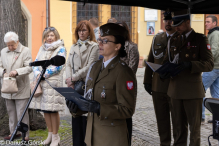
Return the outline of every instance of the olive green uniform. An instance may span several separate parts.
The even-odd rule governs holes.
[[[171,144],[171,122],[170,120],[171,116],[170,111],[172,111],[172,108],[169,95],[167,97],[167,92],[169,83],[169,79],[161,80],[159,74],[152,71],[148,65],[147,65],[145,69],[144,81],[144,85],[145,83],[150,84],[152,84],[152,95],[154,107],[155,112],[157,121],[158,131],[160,138],[160,145],[163,146],[170,146]],[[164,32],[155,36],[153,46],[153,48],[151,47],[147,62],[150,62],[158,64],[162,64],[166,51],[168,39],[166,32]],[[179,35],[176,31],[173,35],[173,37]]]
[[[86,132],[85,143],[89,146],[128,146],[128,133],[126,121],[127,118],[131,118],[134,113],[135,109],[136,101],[136,89],[137,91],[136,83],[136,79],[134,74],[132,70],[123,62],[119,58],[119,56],[117,56],[109,63],[105,69],[101,71],[103,61],[102,59],[96,62],[93,66],[90,73],[87,83],[87,90],[93,89],[93,94],[92,99],[100,103],[100,116],[95,113],[88,113],[87,122],[87,127]]]
[[[172,62],[175,57],[178,56],[178,63],[191,61],[192,65],[191,69],[186,69],[181,72],[176,76],[170,79],[170,81],[167,94],[171,99],[172,104],[173,108],[173,114],[176,122],[173,128],[174,132],[174,146],[187,146],[188,125],[189,123],[190,133],[190,146],[200,146],[200,134],[201,118],[203,97],[205,97],[205,91],[203,87],[201,74],[204,72],[210,72],[213,68],[213,59],[211,51],[207,46],[208,42],[207,37],[202,34],[197,33],[193,30],[183,42],[181,35],[177,37],[171,38],[170,42],[171,44],[166,54],[164,59],[164,63],[167,62]]]

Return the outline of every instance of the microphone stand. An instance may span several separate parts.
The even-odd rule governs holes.
[[[22,132],[22,143],[26,144],[25,143],[26,132],[28,131],[28,125],[22,122],[23,119],[27,110],[28,110],[29,105],[36,91],[39,84],[40,84],[41,80],[42,80],[46,79],[42,76],[45,74],[46,68],[51,64],[48,61],[42,66],[43,70],[41,72],[40,76],[34,89],[28,102],[25,108],[24,112],[23,112],[21,117],[17,124],[17,125],[10,139],[10,141],[13,141],[15,136],[17,132],[18,131]],[[24,146],[23,144],[22,146]]]

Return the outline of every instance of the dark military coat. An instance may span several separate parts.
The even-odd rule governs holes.
[[[87,90],[93,88],[93,95],[92,99],[100,103],[100,113],[99,117],[96,113],[88,113],[87,120],[87,125],[85,141],[88,146],[128,146],[128,132],[126,122],[126,118],[131,118],[134,112],[136,103],[136,81],[135,76],[133,72],[125,63],[120,60],[118,56],[110,62],[104,70],[100,72],[103,63],[102,59],[96,62],[93,66],[88,79],[87,84]],[[101,97],[101,93],[105,93],[105,98]]]
[[[150,62],[158,64],[162,64],[164,57],[166,53],[166,51],[168,40],[166,33],[166,31],[155,36],[154,44],[152,44],[154,48],[154,50],[152,49],[152,45],[151,47],[147,62]],[[169,83],[169,79],[166,79],[161,81],[159,74],[152,71],[150,67],[147,65],[145,69],[144,82],[142,83],[146,84],[144,83],[152,84],[152,90],[156,92],[167,93]],[[162,53],[164,54],[158,59],[159,58],[155,58],[153,54],[154,54],[157,56],[161,54]],[[173,37],[177,36],[178,34],[176,31],[173,35]]]
[[[212,70],[214,65],[213,62],[213,57],[211,51],[208,47],[207,44],[209,44],[206,36],[202,34],[196,33],[193,29],[192,31],[186,40],[183,42],[180,35],[177,37],[171,38],[170,42],[171,44],[169,52],[165,55],[164,62],[172,61],[179,52],[179,56],[178,63],[184,62],[191,61],[192,65],[191,70],[187,69],[181,72],[176,76],[170,79],[169,87],[168,90],[167,94],[172,98],[179,99],[188,99],[201,98],[205,97],[205,91],[203,87],[202,80],[202,75],[201,77],[202,72],[208,72]]]

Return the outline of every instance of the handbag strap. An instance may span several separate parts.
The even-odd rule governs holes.
[[[74,65],[74,59],[75,51],[72,58],[72,66],[73,74],[75,74]]]
[[[12,66],[13,66],[20,55],[23,50],[24,46],[23,48],[22,46],[21,51],[16,57],[16,59],[11,66],[11,70],[12,70]]]

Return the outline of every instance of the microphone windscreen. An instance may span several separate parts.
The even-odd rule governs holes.
[[[65,57],[57,55],[55,56],[52,58],[51,57],[51,61],[50,59],[52,65],[57,66],[59,66],[64,65],[66,60],[65,61]]]

